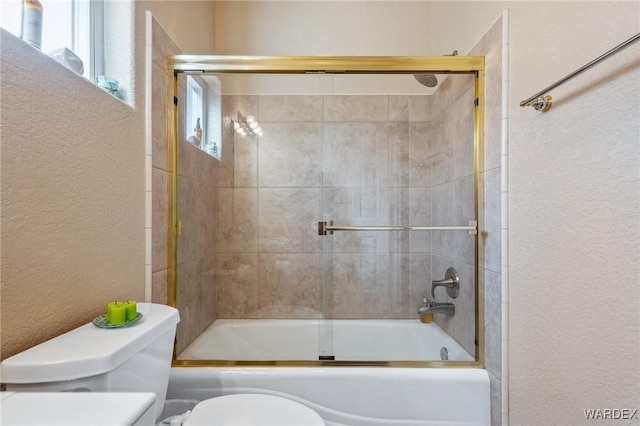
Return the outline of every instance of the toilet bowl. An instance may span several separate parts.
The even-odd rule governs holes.
[[[108,329],[100,328],[90,323],[6,359],[0,363],[0,375],[7,391],[20,392],[55,392],[78,391],[103,392],[152,392],[156,395],[153,419],[157,421],[163,409],[168,385],[176,326],[179,321],[179,315],[176,309],[168,306],[141,302],[137,308],[142,317],[136,325],[128,328]],[[325,424],[317,413],[300,403],[276,396],[257,394],[237,394],[208,399],[197,404],[184,422],[185,426],[207,425],[250,426],[320,426]]]
[[[302,404],[285,398],[270,395],[258,394],[234,394],[208,399],[197,404],[182,425],[187,426],[276,426],[325,426],[323,419],[314,411]]]

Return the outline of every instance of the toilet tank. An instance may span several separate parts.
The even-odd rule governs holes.
[[[126,328],[102,329],[89,323],[4,360],[0,365],[0,382],[6,385],[7,391],[44,391],[49,392],[70,391],[115,392],[152,392],[156,393],[155,418],[160,416],[165,401],[170,371],[175,332],[179,317],[177,309],[168,306],[148,303],[138,303],[138,310],[143,316],[136,325]]]

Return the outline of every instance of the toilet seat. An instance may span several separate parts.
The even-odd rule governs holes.
[[[297,402],[280,397],[260,394],[233,394],[204,400],[196,405],[182,426],[322,426],[326,425],[321,417],[313,410]]]

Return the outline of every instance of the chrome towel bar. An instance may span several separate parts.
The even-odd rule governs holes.
[[[318,235],[328,235],[333,234],[334,231],[468,231],[470,235],[477,235],[477,221],[469,221],[469,225],[465,226],[334,226],[332,221],[322,221],[318,223]]]
[[[520,102],[521,107],[531,106],[538,111],[545,112],[550,109],[552,102],[551,96],[543,96],[548,92],[568,81],[585,71],[589,69],[636,42],[640,40],[640,32],[629,39],[615,47],[573,72],[549,86],[528,98]]]

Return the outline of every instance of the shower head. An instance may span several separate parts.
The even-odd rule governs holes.
[[[432,88],[438,85],[438,81],[436,76],[432,74],[414,74],[414,77],[421,85]],[[446,56],[458,56],[458,51],[454,50],[451,55],[443,55]]]
[[[415,74],[414,77],[421,85],[428,87],[433,87],[437,86],[438,82],[437,78],[435,75],[431,74]]]

